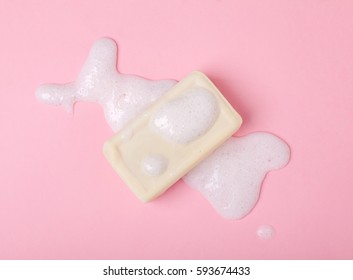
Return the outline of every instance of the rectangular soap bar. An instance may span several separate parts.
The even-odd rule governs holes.
[[[161,97],[145,111],[104,144],[103,152],[106,158],[114,169],[138,198],[145,202],[149,201],[159,196],[227,140],[234,132],[238,130],[242,122],[240,115],[236,112],[210,80],[202,72],[192,72]]]

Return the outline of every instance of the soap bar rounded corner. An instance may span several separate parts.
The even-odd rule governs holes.
[[[112,140],[111,138],[110,140],[106,140],[103,144],[102,148],[102,152],[107,161],[113,166],[112,160],[111,158],[114,153],[113,149]]]
[[[194,70],[190,72],[187,76],[191,76],[204,78],[208,80],[210,80],[207,75],[203,72],[199,70]]]
[[[137,193],[133,191],[134,190],[130,188],[134,194],[136,198],[140,201],[145,204],[152,202],[153,200],[157,198],[158,197],[150,196],[142,195]]]
[[[237,118],[236,123],[236,128],[235,132],[239,130],[243,123],[243,119],[240,114],[236,111],[234,110],[236,114],[236,120]]]
[[[144,194],[139,193],[135,191],[134,190],[134,189],[130,187],[130,188],[134,194],[141,202],[146,204],[149,203],[153,202],[155,200],[165,193],[172,185],[169,186],[164,189],[164,190],[159,193],[150,193],[145,192]]]

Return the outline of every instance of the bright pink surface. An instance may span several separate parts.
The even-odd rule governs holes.
[[[2,1],[0,5],[0,129],[0,258],[4,259],[151,259],[220,259],[312,259],[353,259],[353,148],[353,2],[349,0],[247,1],[62,1]],[[285,169],[271,173],[265,181],[257,207],[242,221],[223,220],[201,195],[180,182],[152,204],[142,204],[130,193],[102,156],[102,143],[112,135],[97,104],[78,103],[73,118],[60,107],[51,107],[38,102],[34,95],[36,87],[42,82],[67,82],[74,79],[82,65],[94,40],[102,36],[115,38],[119,46],[118,67],[121,72],[136,74],[153,79],[166,78],[180,79],[192,70],[201,70],[209,76],[245,119],[238,136],[259,130],[273,132],[287,141],[293,151],[290,163]],[[261,242],[256,235],[257,226],[270,223],[276,230],[275,239]]]

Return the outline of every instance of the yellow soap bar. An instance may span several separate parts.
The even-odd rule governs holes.
[[[227,140],[241,126],[242,120],[240,116],[232,107],[210,80],[202,72],[192,72],[168,91],[140,115],[104,144],[103,152],[106,158],[114,169],[138,198],[145,202],[149,201],[159,196]]]

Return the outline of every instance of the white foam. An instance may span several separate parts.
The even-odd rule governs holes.
[[[159,134],[173,142],[176,142],[182,144],[186,144],[196,139],[206,133],[213,125],[219,114],[219,110],[218,103],[215,96],[205,88],[197,87],[186,91],[181,97],[172,100],[161,107],[151,119],[150,127]]]
[[[152,154],[154,155],[149,155],[147,156],[143,159],[141,164],[144,171],[145,172],[149,175],[152,176],[156,176],[160,175],[166,170],[168,163],[167,159],[164,157],[160,155],[156,155]]]
[[[73,104],[78,101],[83,101],[98,102],[103,108],[105,117],[108,123],[115,133],[118,131],[130,121],[132,120],[169,89],[177,83],[173,80],[162,80],[154,81],[142,78],[137,76],[120,74],[116,69],[117,51],[117,47],[115,42],[108,38],[102,38],[95,42],[83,67],[77,78],[76,82],[65,84],[45,84],[39,87],[36,92],[37,99],[52,105],[64,105],[68,111],[72,111]]]
[[[240,219],[248,214],[255,205],[258,199],[262,182],[267,172],[285,166],[289,159],[290,149],[280,138],[268,133],[254,133],[244,137],[232,138],[183,178],[186,183],[203,194],[220,214],[226,218],[235,219]],[[173,80],[163,80],[153,81],[136,76],[120,74],[116,69],[117,47],[114,41],[106,37],[95,42],[84,65],[75,82],[64,84],[46,84],[39,87],[36,93],[37,99],[52,105],[64,105],[69,112],[76,101],[86,101],[97,102],[103,107],[105,118],[114,132],[118,131],[177,83]],[[155,116],[150,126],[170,140],[182,143],[186,143],[192,141],[207,131],[218,116],[219,110],[212,95],[204,89],[199,88],[185,94],[184,98],[172,101],[163,107]],[[153,177],[165,171],[168,163],[152,154],[141,162],[141,167]],[[128,131],[124,137],[127,142],[133,135],[134,131]]]
[[[284,167],[289,160],[290,151],[288,146],[284,141],[269,133],[258,132],[242,137],[230,139],[205,160],[185,176],[183,179],[189,186],[201,192],[209,201],[216,210],[224,217],[230,219],[240,219],[247,215],[254,207],[259,197],[262,182],[267,172]]]
[[[275,234],[275,229],[270,225],[262,225],[258,227],[257,232],[256,232],[259,239],[264,240],[269,240],[273,238]]]

